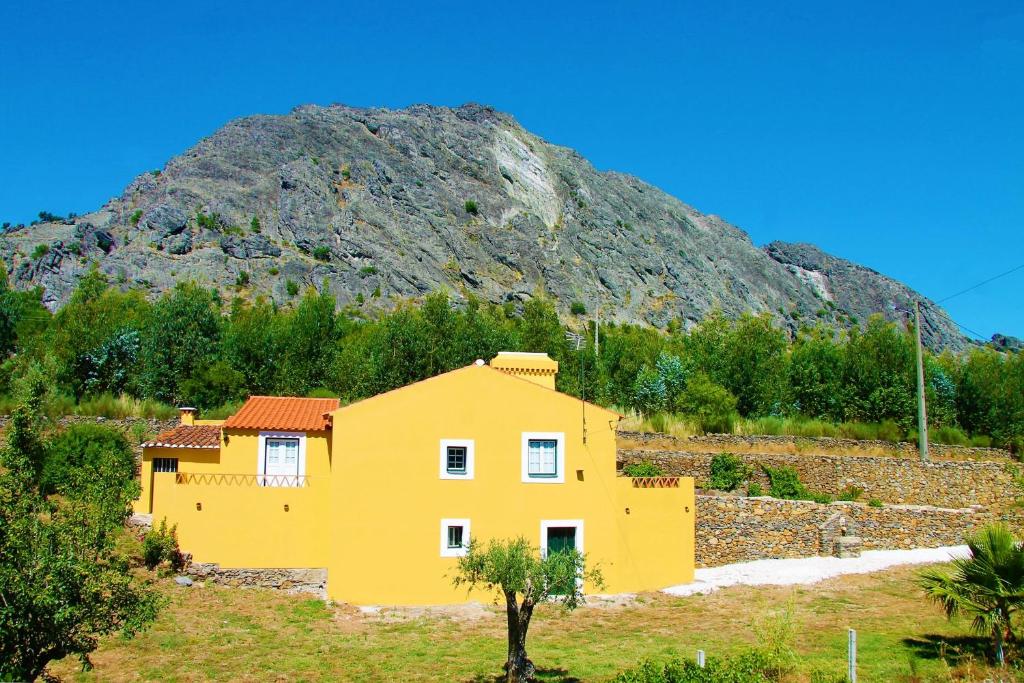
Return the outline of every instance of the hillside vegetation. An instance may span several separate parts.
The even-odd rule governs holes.
[[[84,276],[67,304],[51,316],[34,292],[10,291],[0,279],[0,353],[4,357],[0,393],[11,393],[20,377],[43,377],[51,404],[68,408],[126,402],[157,415],[159,404],[189,404],[221,416],[250,394],[333,395],[351,402],[512,350],[546,352],[561,363],[557,386],[567,393],[644,415],[651,422],[683,419],[698,432],[733,431],[742,417],[741,431],[777,432],[803,424],[805,436],[832,428],[837,435],[896,440],[908,436],[916,420],[913,336],[909,331],[876,317],[847,332],[820,324],[792,334],[767,316],[742,315],[734,321],[717,312],[687,331],[679,321],[671,321],[666,332],[639,325],[607,323],[600,328],[600,355],[596,354],[593,322],[564,326],[553,303],[539,296],[520,306],[486,304],[473,299],[456,307],[445,292],[433,293],[420,305],[408,303],[372,316],[352,305],[338,310],[331,294],[310,287],[288,307],[264,299],[223,301],[219,292],[184,282],[152,303],[138,290],[121,291],[95,270]],[[926,353],[929,420],[939,441],[1020,448],[1024,437],[1024,354],[975,348],[962,355]],[[580,346],[566,333],[575,330]]]

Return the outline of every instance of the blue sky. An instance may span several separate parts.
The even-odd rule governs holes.
[[[472,101],[494,105],[550,141],[575,148],[599,167],[633,173],[707,213],[716,213],[746,230],[758,245],[776,239],[811,242],[906,282],[936,300],[1024,262],[1024,6],[1020,2],[706,3],[453,3],[287,3],[252,0],[245,3],[0,3],[0,68],[0,221],[27,222],[40,210],[86,213],[117,193],[137,174],[162,164],[233,117],[255,113],[282,113],[301,103],[399,107],[421,102],[450,106]],[[986,337],[996,331],[1024,336],[1024,270],[946,303],[955,320]]]

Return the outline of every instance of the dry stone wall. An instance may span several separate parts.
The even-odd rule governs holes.
[[[190,563],[186,572],[188,576],[196,580],[234,587],[267,588],[282,590],[292,593],[310,593],[326,599],[327,570],[318,568],[314,569],[258,569],[254,568],[236,569],[225,569],[216,564]]]
[[[760,559],[809,557],[835,554],[838,537],[860,536],[862,549],[907,549],[961,544],[965,535],[990,519],[975,508],[956,509],[899,505],[877,508],[858,503],[839,502],[828,504],[757,497],[699,495],[697,499],[696,540],[696,559],[698,566],[712,566]]]
[[[851,485],[863,489],[863,500],[875,498],[887,503],[926,505],[949,508],[961,508],[978,505],[997,511],[1005,510],[1013,505],[1022,492],[1015,482],[1015,464],[1003,461],[947,460],[923,463],[916,459],[879,456],[838,456],[787,454],[756,454],[738,453],[735,455],[755,469],[752,478],[768,490],[768,481],[759,465],[774,467],[787,466],[795,469],[806,486],[813,491],[836,495]],[[618,452],[620,464],[644,461],[656,462],[668,476],[692,476],[699,487],[710,478],[710,461],[717,453],[630,450]]]
[[[918,454],[916,443],[822,437],[805,437],[782,435],[750,435],[712,434],[682,438],[658,433],[620,431],[618,435],[620,441],[641,449],[652,447],[656,449],[703,452],[777,452],[782,451],[812,455],[823,454],[885,453],[908,458],[916,458]],[[1009,460],[1013,457],[1010,452],[1003,449],[935,444],[930,444],[929,450],[932,457],[940,459]]]

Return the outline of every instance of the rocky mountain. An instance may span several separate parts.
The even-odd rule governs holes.
[[[446,108],[420,105],[398,110],[300,106],[287,115],[253,116],[233,121],[156,171],[144,173],[95,213],[13,229],[0,236],[0,254],[16,287],[44,286],[46,303],[54,308],[67,299],[78,277],[94,262],[116,282],[158,293],[187,278],[248,296],[267,295],[284,304],[303,286],[326,286],[343,305],[380,306],[445,287],[458,297],[471,293],[492,302],[521,302],[543,292],[554,297],[566,316],[573,301],[592,311],[599,304],[604,318],[663,326],[676,317],[695,323],[717,306],[729,315],[766,311],[792,329],[814,318],[852,326],[875,312],[898,321],[915,293],[898,282],[807,245],[777,243],[758,249],[744,232],[715,216],[703,214],[651,185],[627,174],[599,171],[573,150],[553,145],[523,129],[512,117],[479,105]],[[966,341],[935,305],[924,301],[925,336],[930,346],[960,348]]]

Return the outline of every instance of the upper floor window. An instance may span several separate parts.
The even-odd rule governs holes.
[[[164,472],[169,472],[174,473],[178,471],[178,458],[153,458],[152,465],[153,472],[161,473]]]
[[[257,471],[262,486],[300,486],[305,473],[305,434],[264,432],[260,434],[259,443],[260,448]]]
[[[441,479],[474,479],[474,456],[475,444],[473,440],[463,439],[441,439],[440,447],[439,475]]]
[[[528,444],[528,472],[530,477],[556,477],[558,473],[557,468],[557,441],[550,439],[529,439]]]
[[[523,432],[522,437],[522,481],[537,483],[564,483],[565,471],[565,433],[535,432]]]

